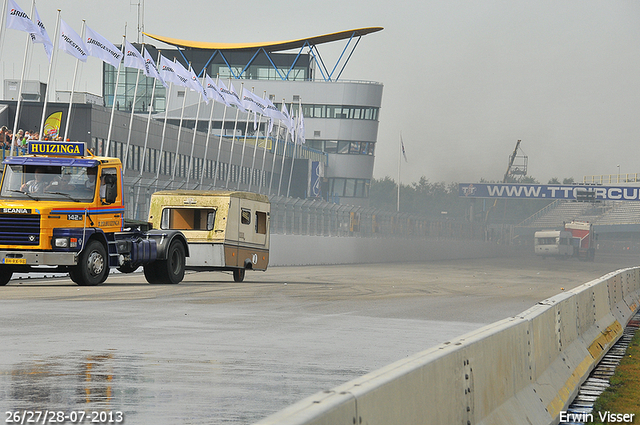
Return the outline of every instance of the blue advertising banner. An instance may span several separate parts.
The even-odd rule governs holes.
[[[84,142],[72,142],[50,141],[30,141],[28,144],[28,154],[35,155],[69,156],[86,156],[86,146]]]
[[[478,183],[459,183],[459,197],[476,198],[538,199],[585,200],[617,200],[636,201],[640,200],[640,186],[612,186],[590,185],[546,185],[524,184]]]

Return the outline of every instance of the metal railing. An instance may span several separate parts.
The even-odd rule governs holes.
[[[625,173],[621,174],[596,175],[584,176],[583,179],[583,183],[596,184],[628,183],[636,182],[640,182],[640,173]]]

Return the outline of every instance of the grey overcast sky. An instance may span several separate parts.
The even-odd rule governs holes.
[[[363,37],[341,78],[382,82],[384,86],[374,176],[398,178],[399,136],[402,132],[409,162],[402,164],[402,183],[417,181],[423,175],[431,181],[475,182],[482,178],[499,181],[505,172],[508,158],[519,138],[529,161],[529,174],[545,184],[551,177],[581,179],[584,175],[640,172],[637,157],[640,146],[640,2],[627,0],[492,0],[403,1],[357,0],[291,1],[251,0],[227,2],[144,0],[144,30],[150,33],[188,40],[219,42],[250,42],[286,40],[369,26],[382,26],[385,30]],[[82,19],[94,30],[118,45],[126,29],[128,40],[136,41],[138,0],[41,0],[35,4],[52,38],[58,8],[62,18],[79,33]],[[15,30],[6,30],[2,52],[2,78],[20,78],[26,34]],[[76,89],[101,95],[100,60],[91,57],[82,67]],[[70,89],[75,58],[59,53],[53,82],[57,89]],[[41,46],[36,45],[28,78],[46,81],[47,61]],[[334,63],[345,44],[338,42],[319,47],[326,62]],[[31,0],[15,0],[28,14]],[[152,40],[144,40],[159,47],[167,47]]]

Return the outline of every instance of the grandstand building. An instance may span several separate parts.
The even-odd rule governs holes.
[[[226,44],[185,41],[149,34],[145,34],[150,38],[175,47],[175,51],[164,49],[160,53],[167,58],[178,60],[185,66],[191,65],[200,78],[205,74],[222,80],[225,85],[232,84],[238,93],[242,87],[267,98],[279,108],[285,103],[288,110],[297,115],[303,113],[306,143],[293,154],[291,145],[286,149],[275,141],[272,148],[277,153],[284,152],[297,158],[294,170],[296,177],[290,195],[300,197],[320,197],[333,202],[368,206],[368,191],[372,176],[383,87],[381,83],[362,81],[341,81],[340,75],[348,61],[337,62],[332,69],[326,67],[318,49],[318,45],[342,40],[348,42],[342,56],[351,56],[361,36],[382,30],[377,27],[345,31],[315,37],[282,42],[249,44]],[[211,105],[205,105],[198,93],[175,85],[168,90],[157,84],[152,107],[156,118],[161,120],[166,117],[169,123],[191,130],[197,125],[198,130],[206,132],[212,116],[212,132],[230,139],[234,134],[251,153],[255,145],[254,119],[251,114],[240,114],[239,125],[235,120],[234,112],[217,104],[211,116]],[[152,101],[151,96],[155,80],[145,77],[137,78],[137,70],[129,69],[119,81],[118,88],[114,96],[115,81],[118,77],[114,68],[104,65],[104,91],[106,107],[111,106],[114,99],[118,108],[146,113]],[[233,170],[244,189],[257,189],[256,182],[262,180],[280,179],[279,166],[263,175],[263,170],[244,162],[241,170],[237,168],[230,150],[221,153],[218,178],[225,178],[230,157]],[[215,173],[218,149],[210,149],[206,161],[197,160],[193,172]],[[320,179],[315,191],[308,177],[320,163]],[[262,154],[259,139],[265,135],[267,124],[264,119],[258,130],[258,158]],[[158,57],[157,48],[147,44],[150,55]],[[138,86],[135,104],[131,106],[137,80]],[[279,138],[284,140],[286,133],[282,127]],[[246,133],[248,138],[248,147],[244,140]],[[253,156],[250,164],[255,164]]]
[[[155,59],[160,53],[166,58],[179,61],[186,67],[190,65],[201,78],[206,73],[228,85],[232,83],[237,93],[243,87],[270,99],[279,109],[284,102],[290,112],[304,115],[305,145],[295,145],[283,128],[277,128],[267,136],[267,122],[254,120],[253,114],[239,113],[236,121],[236,110],[213,102],[206,104],[197,93],[176,85],[165,87],[134,69],[121,67],[120,74],[108,64],[103,67],[102,105],[84,101],[86,94],[75,93],[68,138],[87,142],[95,154],[118,156],[124,161],[128,217],[145,218],[149,195],[154,191],[165,188],[200,189],[224,188],[255,191],[275,196],[324,199],[334,203],[367,206],[376,148],[383,85],[377,82],[340,80],[341,75],[361,38],[383,28],[373,27],[346,31],[284,42],[245,44],[227,44],[185,41],[147,34],[153,40],[173,46],[161,50],[150,44],[143,45]],[[43,105],[41,101],[22,101],[18,127],[31,130],[39,127]],[[335,65],[326,66],[318,47],[328,42],[343,42],[346,46]],[[17,100],[5,100],[0,103],[0,121],[9,127],[13,124]],[[57,93],[56,102],[48,103],[46,114],[59,111],[67,112],[69,94]],[[111,125],[112,106],[115,110]]]

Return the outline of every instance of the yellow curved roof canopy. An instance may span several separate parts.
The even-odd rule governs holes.
[[[262,48],[270,52],[282,51],[301,48],[307,43],[314,45],[352,38],[352,36],[361,36],[382,30],[382,27],[369,27],[332,33],[318,36],[286,41],[253,43],[224,43],[202,42],[183,40],[151,34],[143,32],[146,36],[167,44],[188,49],[215,50],[234,50],[238,51],[247,50],[254,50]]]

